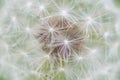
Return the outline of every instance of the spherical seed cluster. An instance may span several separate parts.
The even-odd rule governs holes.
[[[78,55],[81,51],[82,49],[83,51],[83,45],[85,36],[83,32],[84,31],[80,31],[80,25],[77,25],[71,22],[66,19],[60,18],[58,19],[59,18],[53,19],[48,20],[48,22],[46,24],[42,25],[42,26],[39,30],[38,34],[37,35],[40,42],[41,43],[45,44],[42,46],[44,50],[45,51],[49,50],[48,51],[47,53],[55,57],[64,58],[68,58],[69,56],[73,56],[71,55],[75,53],[74,52],[78,53]]]
[[[120,12],[118,2],[118,0],[0,0],[0,80],[120,80],[119,73],[120,75],[120,34]],[[117,3],[114,2],[117,1]]]

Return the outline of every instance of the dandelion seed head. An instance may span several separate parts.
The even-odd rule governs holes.
[[[106,79],[117,80],[116,75],[119,67],[111,67],[112,65],[108,65],[109,67],[106,67],[106,63],[111,64],[117,66],[120,61],[119,50],[120,44],[120,35],[119,37],[120,32],[119,15],[120,11],[118,9],[114,9],[116,5],[113,5],[112,0],[0,0],[0,10],[1,14],[0,23],[0,39],[1,37],[0,44],[1,42],[0,49],[0,80],[1,78],[1,74],[5,74],[5,79],[12,80],[41,80],[91,80],[95,79],[96,80],[100,79],[102,80]],[[108,72],[112,70],[112,74]],[[13,73],[14,76],[8,73]],[[114,21],[118,20],[118,22]],[[12,79],[8,78],[11,77]],[[6,69],[4,70],[1,69]],[[102,73],[102,78],[101,76]]]

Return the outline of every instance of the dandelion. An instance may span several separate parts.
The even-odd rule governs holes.
[[[120,24],[119,13],[120,13],[119,9],[116,5],[113,0],[0,0],[0,45],[0,80],[58,80],[119,80],[119,76],[120,70],[119,68],[120,64],[120,54],[119,56],[120,38],[119,34]]]

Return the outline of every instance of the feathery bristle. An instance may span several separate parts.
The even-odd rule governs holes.
[[[48,51],[52,53],[48,53],[51,54],[53,56],[64,58],[71,56],[74,52],[78,52],[79,53],[82,49],[83,51],[84,37],[85,39],[84,35],[85,36],[82,31],[79,30],[80,26],[76,25],[77,24],[72,24],[72,22],[71,22],[66,19],[57,18],[55,19],[49,19],[46,25],[45,23],[42,27],[41,29],[40,27],[38,34],[38,38],[40,42],[40,43],[44,43],[44,46],[42,47],[47,47],[45,48],[50,50]]]

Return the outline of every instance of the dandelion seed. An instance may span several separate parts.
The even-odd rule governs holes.
[[[111,9],[106,3],[105,7],[107,10],[111,10]]]
[[[31,30],[29,27],[28,27],[26,27],[26,32],[29,32],[30,34]]]
[[[26,7],[30,8],[32,6],[32,2],[27,2]]]
[[[50,57],[50,55],[46,55],[45,58],[49,59]]]
[[[54,32],[54,29],[53,28],[49,28],[50,33],[51,32]]]
[[[87,17],[87,24],[92,24],[94,20],[93,19],[92,17]]]
[[[39,8],[40,12],[41,11],[45,9],[45,6],[44,5],[40,5]]]
[[[118,36],[120,33],[120,24],[118,23],[115,24],[115,29]]]
[[[64,68],[59,67],[61,68],[57,69],[61,72],[62,71],[64,71]]]
[[[92,53],[96,53],[98,51],[96,49],[92,49],[91,52]]]
[[[64,40],[64,44],[67,45],[69,44],[69,41],[68,40]]]
[[[103,37],[104,37],[107,41],[111,35],[111,33],[109,32],[105,32]]]
[[[78,60],[82,60],[84,58],[80,56],[79,55]]]
[[[61,15],[66,17],[67,15],[68,17],[68,12],[65,10],[61,10],[60,13]]]
[[[16,17],[14,16],[10,19],[14,22],[16,22]]]

